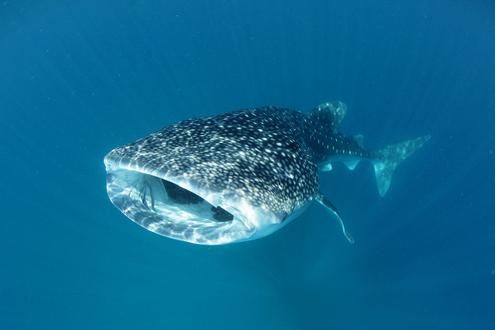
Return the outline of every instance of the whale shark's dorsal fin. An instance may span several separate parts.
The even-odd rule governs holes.
[[[333,131],[336,132],[346,114],[347,110],[347,106],[343,102],[339,101],[335,101],[331,102],[325,102],[317,106],[312,115],[316,113],[320,116],[325,116],[330,119],[330,124]]]
[[[347,231],[344,224],[339,212],[333,204],[327,197],[320,193],[316,198],[316,200],[334,215],[337,219],[338,220],[341,227],[342,232],[349,243],[353,244],[355,242],[353,238]]]

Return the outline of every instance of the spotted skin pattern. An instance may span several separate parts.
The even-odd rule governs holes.
[[[312,130],[308,125],[312,124],[304,113],[286,109],[266,107],[228,113],[212,117],[184,120],[119,149],[114,149],[108,157],[115,159],[123,159],[141,168],[159,172],[163,175],[173,177],[180,176],[187,177],[192,184],[199,188],[213,192],[236,191],[256,206],[262,206],[275,212],[288,215],[297,207],[313,197],[318,191],[318,175],[314,155],[304,137],[306,131]]]
[[[282,223],[314,199],[329,209],[333,205],[320,193],[318,171],[321,164],[340,157],[348,157],[356,159],[377,159],[396,154],[395,147],[385,154],[364,149],[357,138],[344,136],[338,130],[346,111],[345,105],[340,102],[323,104],[307,113],[284,108],[268,107],[241,110],[204,118],[188,119],[167,127],[133,143],[112,150],[105,158],[107,173],[107,190],[112,201],[124,214],[147,229],[172,238],[200,244],[223,244],[256,238],[255,232],[265,230],[264,236],[281,227]],[[174,216],[170,208],[166,216],[161,214],[156,205],[160,200],[156,194],[157,186],[146,179],[129,176],[127,172],[140,173],[168,181],[204,198],[216,215],[210,219],[199,216],[186,221]],[[421,145],[411,140],[407,151],[401,151],[401,155],[409,155]],[[380,162],[383,180],[390,182],[390,174],[386,171],[387,167]],[[230,220],[215,223],[214,218]],[[234,221],[230,221],[232,216],[228,211],[235,215]],[[198,204],[196,199],[189,204]],[[269,222],[263,222],[263,218],[268,218]]]

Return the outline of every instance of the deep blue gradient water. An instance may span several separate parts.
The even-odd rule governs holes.
[[[491,0],[343,1],[201,1],[127,1],[7,1],[0,1],[0,220],[0,329],[495,329],[495,6]],[[398,169],[387,197],[378,197],[370,164],[362,163],[353,173],[342,167],[321,176],[322,189],[339,208],[357,244],[348,245],[335,222],[319,205],[313,205],[301,218],[266,239],[219,247],[196,246],[167,239],[139,228],[111,205],[106,194],[103,158],[107,151],[182,119],[256,106],[275,105],[307,110],[324,101],[339,99],[349,106],[343,129],[348,134],[363,133],[367,147],[376,147],[430,133],[433,139]]]

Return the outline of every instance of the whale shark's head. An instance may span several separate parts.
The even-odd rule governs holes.
[[[242,111],[209,118],[183,121],[128,145],[112,150],[104,159],[107,175],[107,192],[113,204],[130,219],[149,230],[158,234],[187,242],[207,245],[224,244],[254,239],[267,235],[280,228],[311,200],[318,188],[317,168],[310,160],[306,150],[299,145],[292,123],[284,122],[285,112],[266,109]]]

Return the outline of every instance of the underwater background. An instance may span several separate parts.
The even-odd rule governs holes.
[[[495,329],[495,2],[486,0],[342,1],[122,0],[118,1],[4,0],[0,2],[0,203],[0,329]],[[377,147],[431,133],[433,139],[397,169],[389,194],[379,198],[370,164],[363,161],[353,173],[341,166],[321,175],[321,189],[337,206],[357,243],[348,245],[335,221],[321,206],[314,204],[297,220],[265,239],[224,246],[198,246],[164,238],[143,229],[127,219],[107,200],[103,156],[114,147],[133,141],[178,120],[255,106],[274,105],[306,110],[328,100],[341,100],[349,106],[342,130],[347,134],[364,134],[366,147]]]

